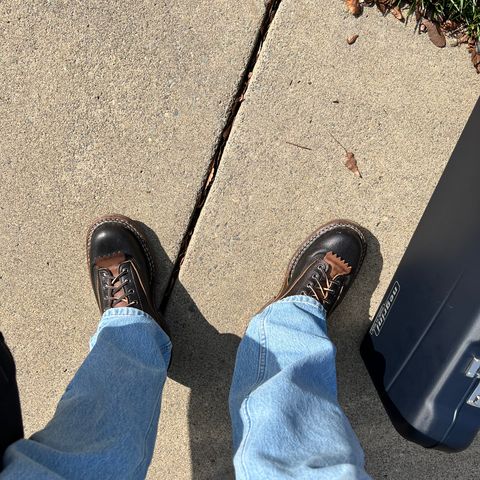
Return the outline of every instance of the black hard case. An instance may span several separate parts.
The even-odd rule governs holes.
[[[477,103],[394,276],[369,330],[361,345],[361,353],[369,372],[395,428],[406,438],[426,447],[452,451],[464,450],[473,440],[480,426],[480,359],[480,316],[480,157],[477,145],[480,140],[480,99]]]

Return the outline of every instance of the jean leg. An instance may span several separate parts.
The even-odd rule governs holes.
[[[335,348],[327,336],[325,312],[322,306],[313,299],[303,296],[294,296],[275,302],[253,318],[239,347],[229,400],[233,431],[234,463],[237,480],[273,478],[278,479],[370,479],[364,469],[364,455],[358,440],[340,406],[337,399],[335,359]]]
[[[23,437],[23,427],[18,389],[16,379],[16,373],[14,359],[4,340],[3,336],[0,332],[0,471],[1,469],[1,459],[6,448],[15,441]]]
[[[57,478],[80,479],[144,479],[153,453],[159,417],[161,397],[170,358],[171,344],[167,335],[148,314],[133,308],[117,308],[108,310],[103,315],[97,331],[91,341],[91,351],[67,388],[58,405],[54,417],[43,430],[35,434],[29,440],[19,440],[8,448],[4,457],[4,471],[0,474],[0,478],[30,479]]]

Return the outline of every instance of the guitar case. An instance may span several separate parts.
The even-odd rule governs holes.
[[[473,111],[390,284],[361,346],[361,354],[390,419],[398,432],[406,438],[425,447],[451,451],[462,451],[472,442],[480,426],[480,151],[480,99]]]

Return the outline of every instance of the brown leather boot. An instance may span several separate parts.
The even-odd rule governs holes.
[[[323,306],[328,314],[334,310],[344,297],[356,276],[362,264],[366,251],[366,242],[360,227],[355,223],[345,220],[337,220],[324,225],[313,234],[302,244],[293,257],[288,268],[284,284],[280,292],[273,301],[295,295],[306,295],[318,300]]]
[[[93,289],[101,314],[110,308],[125,307],[134,307],[147,313],[152,317],[166,330],[166,326],[154,306],[153,291],[154,265],[147,241],[138,224],[127,217],[120,215],[109,215],[96,220],[89,229],[87,237],[87,259]]]

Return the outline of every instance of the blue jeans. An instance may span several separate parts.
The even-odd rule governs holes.
[[[335,349],[327,336],[324,309],[313,299],[306,297],[288,297],[269,306],[253,318],[239,347],[230,396],[230,411],[232,420],[235,470],[237,479],[370,479],[365,472],[363,453],[355,434],[337,402],[335,363]],[[42,431],[12,444],[4,455],[1,479],[144,479],[153,454],[159,418],[161,398],[170,358],[171,344],[167,335],[147,314],[132,308],[109,309],[103,316],[97,331],[91,341],[91,351],[61,398],[54,417]]]

